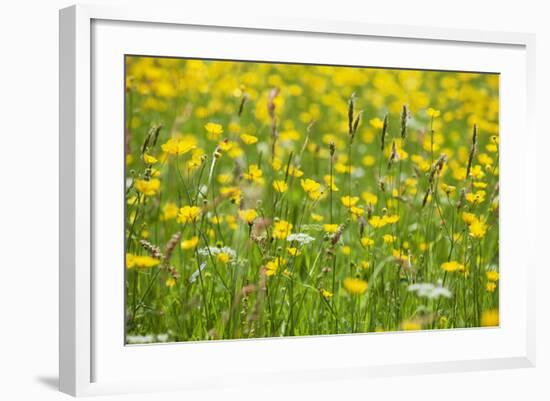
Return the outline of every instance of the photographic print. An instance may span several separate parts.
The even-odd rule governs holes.
[[[484,73],[395,69],[375,67],[295,64],[288,63],[171,58],[127,55],[125,59],[125,214],[125,321],[127,344],[213,340],[489,327],[499,325],[499,74]]]

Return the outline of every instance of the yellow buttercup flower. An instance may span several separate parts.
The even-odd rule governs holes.
[[[490,271],[486,271],[486,276],[487,280],[492,281],[494,282],[499,280],[499,274],[498,272],[493,270],[488,270]]]
[[[366,237],[364,237],[360,239],[361,244],[365,247],[368,247],[373,245],[374,244],[374,240],[370,238]]]
[[[383,128],[384,123],[383,120],[377,117],[369,120],[369,124],[374,128],[377,129],[379,129]]]
[[[358,203],[359,199],[359,197],[355,196],[343,196],[341,199],[342,204],[346,207],[349,208],[356,205]]]
[[[144,153],[143,156],[143,160],[146,164],[150,164],[150,165],[154,164],[158,162],[158,159],[151,155],[147,153]]]
[[[243,176],[246,180],[257,183],[262,183],[263,181],[263,173],[256,163],[251,165],[249,165],[247,172],[244,173]]]
[[[394,224],[398,222],[400,218],[399,215],[385,215],[383,218],[384,221],[388,224]]]
[[[462,215],[462,219],[466,225],[470,225],[476,221],[477,221],[477,217],[472,213],[467,212],[463,212]]]
[[[199,237],[197,236],[193,236],[193,237],[187,240],[184,240],[182,241],[180,246],[182,250],[190,250],[195,249],[198,244],[199,240]]]
[[[427,113],[428,116],[433,118],[438,117],[440,116],[441,112],[438,110],[432,108],[428,108]]]
[[[344,279],[343,283],[344,287],[348,293],[355,295],[359,295],[364,293],[368,290],[368,285],[367,281],[361,279],[355,278],[349,278],[349,277]]]
[[[156,179],[152,179],[148,180],[136,179],[135,184],[136,190],[143,194],[147,196],[152,196],[156,195],[160,188],[160,180]]]
[[[272,185],[275,190],[280,193],[283,193],[287,191],[288,187],[287,183],[283,180],[275,180]]]
[[[301,178],[301,185],[303,189],[308,195],[309,197],[313,199],[317,199],[321,191],[321,184],[320,184],[314,180],[307,178],[305,180]]]
[[[368,220],[368,223],[374,228],[379,228],[384,227],[387,223],[387,221],[382,217],[375,215]]]
[[[377,204],[378,198],[375,194],[373,194],[370,192],[363,192],[361,195],[366,204],[374,205],[373,206]]]
[[[469,225],[469,235],[474,238],[483,238],[485,235],[487,231],[487,225],[482,221],[477,219]]]
[[[383,239],[384,243],[389,244],[393,243],[396,239],[396,237],[392,235],[388,234],[387,234],[383,236]]]
[[[240,137],[244,144],[249,145],[254,144],[258,142],[258,138],[256,136],[245,134],[241,134]]]
[[[291,247],[287,248],[287,253],[291,256],[297,256],[301,254],[300,250],[294,247]]]
[[[463,265],[456,261],[449,261],[451,262],[446,262],[441,265],[442,269],[447,272],[464,271],[465,269],[464,265]]]
[[[175,219],[177,216],[179,209],[175,203],[171,202],[168,202],[163,206],[162,211],[162,220],[166,221],[169,220]]]
[[[341,252],[345,255],[350,255],[351,253],[351,247],[350,247],[346,245],[344,245],[343,247],[342,245]]]
[[[351,214],[355,217],[355,218],[360,217],[364,214],[365,211],[364,211],[363,207],[359,207],[353,206],[350,209]]]
[[[422,329],[422,325],[419,322],[410,320],[406,320],[402,322],[401,325],[402,330],[407,331],[417,331]]]
[[[288,175],[297,178],[301,177],[305,173],[299,169],[291,165],[288,170]]]
[[[333,293],[327,290],[322,288],[320,291],[321,295],[326,299],[330,299],[333,295]]]
[[[292,224],[284,220],[281,220],[274,223],[273,234],[274,237],[280,239],[285,239],[291,234],[293,226]]]
[[[209,139],[213,140],[217,140],[219,137],[223,132],[223,127],[219,124],[211,122],[208,122],[204,127],[207,132],[208,136],[209,134]]]
[[[470,193],[472,192],[466,194],[465,199],[469,202],[475,204],[479,204],[484,202],[485,198],[486,192],[482,190],[479,190],[474,193]]]
[[[286,262],[283,258],[279,257],[278,257],[273,260],[267,262],[265,266],[265,274],[268,276],[272,276],[276,274],[281,266],[283,266]]]
[[[227,264],[228,263],[230,259],[230,255],[224,252],[221,252],[216,255],[216,260],[223,265]]]
[[[334,178],[329,175],[325,175],[323,178],[325,184],[329,189],[330,187],[332,191],[335,192],[339,191],[338,187],[335,185]]]
[[[481,320],[480,323],[482,327],[489,327],[498,326],[499,324],[499,313],[498,309],[493,309],[491,310],[487,310],[482,312]]]
[[[180,139],[171,138],[165,143],[161,145],[162,150],[166,153],[172,155],[182,155],[196,149],[196,140],[192,138],[188,138]]]
[[[335,233],[338,231],[339,225],[337,224],[324,224],[323,227],[324,231],[328,233]]]
[[[313,221],[318,222],[322,222],[324,219],[325,218],[321,215],[315,213],[311,213],[311,217]]]
[[[246,210],[241,210],[237,213],[239,213],[239,217],[250,225],[251,225],[256,218],[257,217],[257,213],[255,209],[244,209]]]
[[[132,253],[126,253],[126,265],[127,269],[138,268],[150,268],[159,265],[160,260],[152,257],[148,255],[143,255],[143,256],[131,254]]]
[[[195,222],[201,214],[201,210],[199,207],[195,206],[185,206],[181,208],[180,207],[177,218],[177,222],[183,224],[190,222]]]

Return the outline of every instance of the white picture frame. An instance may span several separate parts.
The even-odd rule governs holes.
[[[117,8],[106,6],[79,5],[60,10],[60,359],[59,364],[60,390],[74,396],[139,391],[164,391],[168,389],[196,389],[244,384],[231,374],[231,366],[209,372],[207,367],[192,359],[197,365],[180,379],[174,376],[129,379],[122,374],[114,374],[122,368],[113,352],[112,359],[96,355],[110,353],[103,339],[120,329],[115,322],[104,317],[102,306],[95,304],[94,293],[104,276],[94,274],[95,263],[106,255],[94,249],[94,234],[101,225],[95,191],[104,191],[98,175],[97,156],[111,143],[103,139],[99,150],[92,130],[101,124],[93,119],[102,113],[92,98],[102,95],[102,91],[94,92],[93,77],[109,66],[109,58],[101,56],[106,66],[95,64],[94,56],[110,45],[113,52],[120,52],[125,40],[122,33],[154,26],[154,35],[169,35],[169,30],[189,27],[251,35],[261,32],[271,35],[305,35],[307,40],[329,40],[337,37],[343,40],[378,40],[437,45],[445,55],[445,46],[454,46],[454,53],[463,48],[502,49],[502,60],[496,52],[490,65],[497,66],[506,59],[517,63],[519,73],[500,96],[507,96],[517,89],[517,115],[503,120],[503,125],[522,131],[521,138],[509,136],[503,143],[502,180],[505,189],[509,182],[509,200],[503,197],[503,220],[510,222],[501,230],[503,245],[519,240],[515,249],[502,249],[501,255],[512,261],[520,253],[525,255],[519,275],[509,282],[508,300],[520,299],[506,323],[491,331],[456,330],[444,332],[316,337],[285,340],[256,340],[131,347],[120,354],[130,367],[142,358],[146,365],[157,363],[170,354],[186,355],[190,358],[223,356],[230,358],[256,353],[272,353],[273,366],[237,367],[237,371],[256,376],[259,381],[265,372],[275,376],[282,384],[296,380],[320,380],[344,378],[362,379],[366,377],[535,366],[535,312],[533,244],[521,237],[520,231],[534,230],[536,211],[526,200],[534,188],[535,154],[535,134],[533,130],[534,90],[534,35],[521,33],[491,32],[391,25],[376,25],[361,21],[327,21],[251,16],[228,20],[220,15],[187,15],[184,10]],[[382,344],[383,338],[390,338],[394,347],[412,340],[422,344],[444,344],[455,340],[495,344],[494,349],[466,352],[464,358],[444,354],[421,361],[411,354],[407,361],[374,356],[372,361],[362,359],[341,361],[336,350],[376,341]],[[300,353],[312,356],[321,342],[329,351],[325,361],[313,360],[308,363],[296,363],[293,369],[284,370],[284,360],[278,365],[276,353]],[[512,160],[521,161],[517,171],[506,169],[506,151]],[[118,302],[121,298],[106,290],[101,296]],[[472,70],[478,64],[464,60],[464,70]],[[522,184],[522,193],[514,194],[510,186]],[[99,323],[110,330],[99,335],[96,328]],[[109,374],[98,373],[108,365],[113,366]],[[112,44],[107,46],[103,32],[109,33]],[[447,65],[442,61],[431,68],[443,68]],[[465,351],[458,345],[454,355]],[[513,205],[517,214],[514,218],[510,212]],[[504,298],[501,309],[509,305]],[[159,52],[171,52],[169,46]],[[429,63],[417,67],[430,68]]]

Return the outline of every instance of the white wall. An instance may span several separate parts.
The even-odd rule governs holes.
[[[57,10],[72,3],[60,0],[3,0],[0,16],[0,161],[0,398],[8,400],[26,399],[35,400],[66,399],[56,391],[57,369],[57,353],[58,169],[58,31]],[[543,1],[525,0],[518,2],[460,0],[452,2],[419,0],[415,1],[361,1],[341,0],[328,2],[288,0],[259,1],[221,0],[169,1],[157,0],[149,3],[157,7],[176,4],[195,12],[245,13],[250,9],[281,16],[339,19],[363,19],[370,22],[532,32],[537,33],[537,126],[539,133],[538,184],[544,196],[548,195],[548,165],[544,157],[549,145],[548,101],[550,62],[550,31]],[[336,382],[281,389],[276,384],[266,389],[251,387],[249,391],[210,392],[204,397],[193,394],[188,399],[281,399],[425,399],[462,400],[466,397],[473,399],[549,399],[550,353],[548,345],[550,322],[548,311],[550,275],[547,259],[544,254],[548,236],[543,228],[550,223],[547,205],[541,204],[538,211],[540,217],[538,233],[524,233],[537,241],[541,250],[538,278],[538,367],[533,369],[379,379],[360,382]],[[182,399],[181,393],[121,397],[133,400]],[[96,3],[129,4],[139,2],[127,0],[96,1]]]

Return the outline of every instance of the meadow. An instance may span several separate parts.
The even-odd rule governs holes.
[[[495,74],[447,72],[126,56],[125,111],[125,251],[126,343],[211,340],[499,326],[499,156],[499,77]]]

